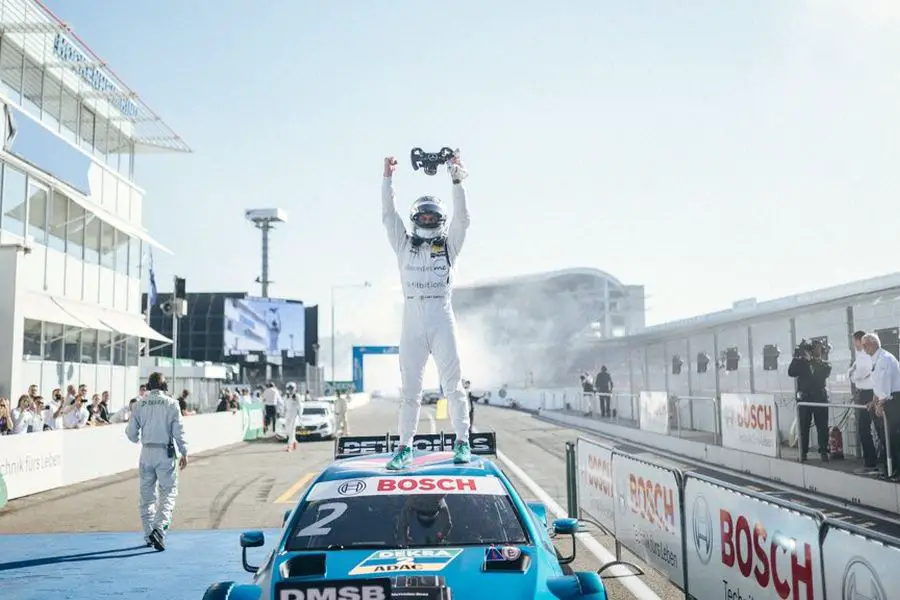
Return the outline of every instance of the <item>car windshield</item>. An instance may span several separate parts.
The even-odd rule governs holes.
[[[294,551],[309,550],[368,548],[412,548],[416,547],[527,544],[529,540],[507,491],[500,480],[492,476],[450,476],[410,477],[378,477],[320,482],[311,490],[291,531],[285,549]]]
[[[303,409],[302,415],[326,415],[326,409],[321,407],[307,407]]]

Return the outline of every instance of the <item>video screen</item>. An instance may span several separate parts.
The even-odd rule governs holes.
[[[226,298],[224,309],[224,356],[239,356],[254,352],[263,352],[270,356],[278,356],[285,352],[288,357],[300,357],[304,356],[305,336],[305,308],[302,302],[277,299],[248,297],[244,298]]]

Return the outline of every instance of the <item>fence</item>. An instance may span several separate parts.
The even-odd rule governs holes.
[[[856,600],[888,600],[887,589],[900,590],[900,539],[827,517],[820,512],[762,493],[755,492],[660,459],[634,456],[617,447],[582,438],[566,445],[568,506],[570,515],[597,525],[616,539],[616,556],[620,560],[623,547],[656,570],[693,600],[733,599]]]
[[[719,398],[708,396],[679,396],[658,391],[599,393],[557,393],[546,391],[540,407],[545,410],[566,410],[583,413],[589,416],[608,420],[616,424],[629,424],[644,430],[664,435],[672,435],[777,458],[785,458],[784,447],[796,445],[791,439],[800,420],[800,407],[809,404],[796,401],[792,411],[781,405],[774,394],[723,393]],[[857,432],[857,420],[854,413],[865,408],[859,405],[839,402],[812,405],[829,411],[829,430],[837,427],[848,442],[844,451],[849,456],[858,458],[861,454]],[[610,413],[604,416],[600,399],[605,396],[610,397]],[[845,399],[844,394],[835,394],[832,400]],[[787,428],[781,418],[786,415],[789,419]],[[829,452],[829,448],[819,449],[813,444],[818,452]],[[836,416],[830,411],[841,411]]]

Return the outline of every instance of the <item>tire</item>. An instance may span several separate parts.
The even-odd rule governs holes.
[[[203,597],[203,600],[228,600],[232,590],[236,585],[235,582],[222,582],[211,585],[206,591]]]

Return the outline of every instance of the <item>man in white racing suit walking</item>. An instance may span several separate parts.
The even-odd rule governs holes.
[[[183,431],[182,415],[177,401],[166,394],[168,384],[161,373],[155,372],[150,375],[147,386],[148,393],[136,403],[125,432],[130,442],[142,444],[139,462],[140,496],[140,514],[146,543],[159,551],[165,550],[165,533],[171,521],[177,495],[176,447],[180,455],[179,468],[184,469],[188,462],[188,450]]]
[[[301,411],[301,399],[297,391],[296,383],[290,382],[285,385],[286,392],[284,400],[284,419],[285,433],[287,442],[286,451],[290,452],[296,449],[297,445],[296,430]]]
[[[423,375],[429,355],[433,355],[448,402],[449,414],[456,437],[453,460],[458,463],[470,462],[471,454],[468,439],[469,422],[468,399],[463,389],[454,315],[451,303],[453,272],[470,224],[466,193],[461,181],[468,177],[457,152],[447,165],[453,186],[453,218],[448,222],[447,212],[441,200],[432,196],[423,196],[416,200],[410,211],[411,234],[396,209],[392,177],[398,163],[394,157],[385,158],[382,188],[382,218],[391,245],[397,256],[405,301],[399,352],[402,392],[399,420],[399,446],[387,469],[398,470],[408,466],[413,457],[412,441],[417,429],[421,406]]]

